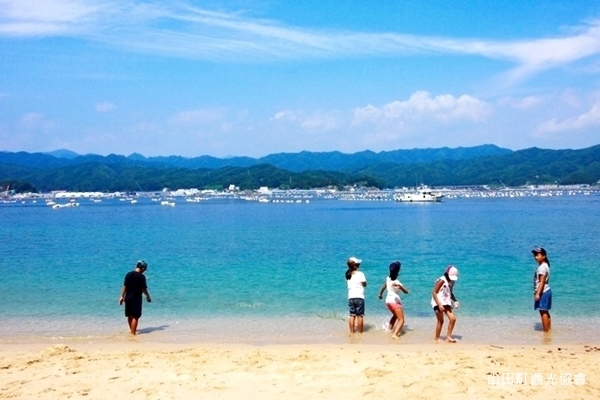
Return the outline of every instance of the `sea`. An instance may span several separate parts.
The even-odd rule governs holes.
[[[246,343],[251,344],[344,343],[348,342],[410,344],[433,342],[435,318],[430,306],[432,286],[448,265],[457,266],[460,276],[454,291],[462,306],[456,312],[455,338],[464,343],[508,345],[588,343],[600,341],[600,194],[594,193],[554,196],[478,197],[449,197],[438,203],[402,203],[391,201],[313,197],[293,201],[263,202],[229,197],[193,202],[178,198],[162,204],[157,199],[140,197],[133,202],[122,198],[79,199],[76,207],[53,208],[40,199],[0,203],[0,242],[3,248],[0,266],[0,343],[56,342],[65,340],[94,342],[130,340],[123,308],[118,302],[124,276],[141,259],[148,263],[147,278],[152,303],[145,302],[136,340],[163,343]],[[387,275],[389,264],[397,259],[402,263],[400,280],[411,292],[402,297],[407,322],[400,341],[392,341],[384,326],[391,315],[377,295]],[[346,259],[352,255],[363,260],[361,267],[367,278],[365,333],[349,336],[347,318]],[[536,265],[530,250],[538,245],[547,249],[551,264],[552,310],[552,334],[542,334],[539,313],[533,309],[533,276]]]

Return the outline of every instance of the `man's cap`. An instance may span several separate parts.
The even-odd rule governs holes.
[[[457,281],[458,279],[458,270],[455,266],[451,265],[447,267],[446,272],[446,273],[451,281]]]
[[[547,255],[547,253],[545,249],[541,247],[537,247],[531,250],[532,254],[541,254],[545,256]]]

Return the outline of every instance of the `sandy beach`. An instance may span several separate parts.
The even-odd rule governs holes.
[[[93,343],[29,344],[0,344],[0,398],[23,399],[117,399],[188,399],[192,398],[241,399],[252,397],[259,399],[304,398],[332,399],[397,398],[456,399],[476,398],[485,399],[527,398],[532,399],[600,399],[600,348],[595,345],[577,345],[501,346],[436,343],[421,345],[374,345],[361,343],[288,345],[204,344],[189,345],[147,343],[132,339],[118,342]]]

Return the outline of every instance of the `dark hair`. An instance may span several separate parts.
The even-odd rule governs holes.
[[[136,264],[136,268],[137,268],[145,270],[147,269],[147,263],[145,261],[141,260],[139,260]]]
[[[345,273],[345,276],[346,280],[350,280],[352,275],[352,271],[354,271],[350,268],[349,267]]]
[[[547,256],[547,254],[541,253],[544,257],[544,259],[550,269],[551,264],[550,266],[550,261]]]
[[[543,248],[536,248],[531,252],[535,255],[538,254],[542,254],[546,263],[547,263],[548,267],[550,267],[550,261],[547,256],[547,251]]]
[[[347,262],[348,269],[347,270],[345,273],[346,280],[350,280],[352,275],[352,271],[356,270],[357,268],[360,264],[358,264],[349,259]]]
[[[396,280],[399,274],[401,267],[401,263],[398,261],[393,261],[389,266],[389,275],[390,279],[395,280]]]

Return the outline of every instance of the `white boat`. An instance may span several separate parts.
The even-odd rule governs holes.
[[[56,203],[52,205],[53,210],[54,209],[63,208],[78,207],[79,205],[79,203],[75,202],[70,202],[68,203],[62,204]]]
[[[398,202],[441,202],[443,195],[438,194],[433,192],[427,185],[421,185],[413,191],[409,192],[401,193],[395,195],[394,200]]]

